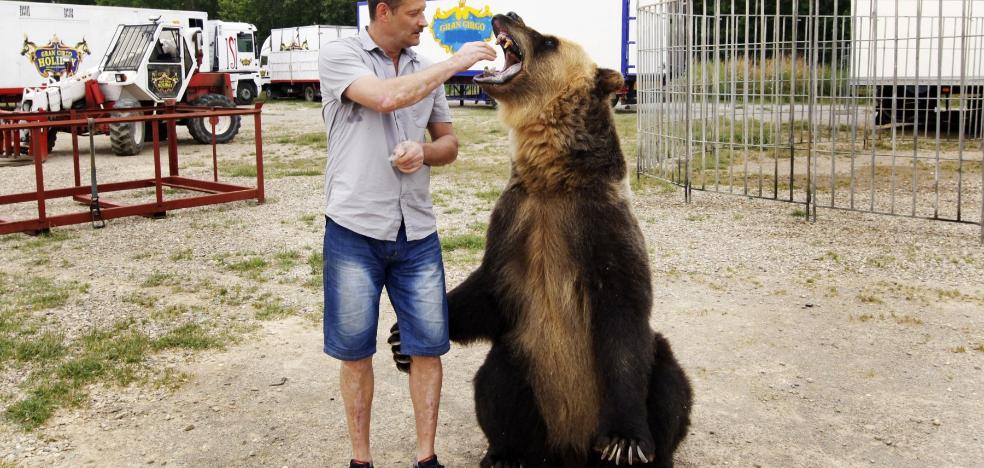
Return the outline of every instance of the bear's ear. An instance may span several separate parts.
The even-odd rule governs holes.
[[[616,92],[624,86],[624,80],[621,73],[614,70],[603,68],[598,68],[596,74],[595,81],[595,89],[602,95],[607,95]]]

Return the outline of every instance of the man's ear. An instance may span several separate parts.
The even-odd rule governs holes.
[[[596,73],[595,82],[595,91],[602,95],[608,95],[617,91],[624,86],[624,80],[622,74],[614,70],[603,68],[598,68]]]

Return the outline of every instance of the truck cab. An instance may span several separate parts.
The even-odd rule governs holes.
[[[209,46],[208,50],[212,51],[204,67],[205,71],[229,73],[237,103],[242,104],[249,104],[256,98],[258,91],[262,89],[262,83],[260,79],[260,60],[255,39],[256,26],[248,23],[230,22],[211,20],[206,22],[204,29],[205,41]]]

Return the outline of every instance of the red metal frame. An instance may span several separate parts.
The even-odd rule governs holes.
[[[91,184],[83,185],[81,179],[79,136],[80,130],[88,128],[88,118],[93,118],[96,126],[132,122],[166,122],[168,139],[166,150],[169,163],[169,175],[161,175],[161,143],[158,125],[151,125],[155,174],[153,178],[96,185],[99,194],[152,187],[156,188],[155,202],[132,205],[126,205],[99,198],[101,218],[105,220],[129,216],[160,216],[170,210],[252,199],[261,203],[265,201],[262,151],[261,102],[251,109],[204,108],[170,103],[164,106],[128,109],[128,111],[143,114],[126,117],[109,117],[109,110],[85,110],[58,112],[25,113],[0,111],[0,155],[20,155],[20,130],[29,130],[32,134],[31,140],[36,186],[36,191],[8,195],[0,194],[0,206],[36,201],[38,218],[17,220],[0,217],[0,234],[19,232],[33,233],[47,231],[50,227],[92,222],[93,218],[89,210],[52,216],[47,216],[47,200],[70,197],[87,206],[91,203]],[[255,119],[256,187],[250,187],[218,182],[217,157],[216,145],[213,138],[213,181],[184,177],[179,174],[176,120],[207,118],[214,124],[220,116],[251,116]],[[46,133],[53,127],[69,128],[72,136],[74,171],[74,186],[55,189],[46,189],[43,162],[47,155]],[[171,200],[164,199],[164,187],[200,192],[206,195]]]

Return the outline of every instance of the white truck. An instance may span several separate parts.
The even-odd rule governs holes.
[[[8,45],[0,51],[0,61],[4,66],[0,76],[0,102],[20,102],[24,88],[42,86],[68,76],[96,68],[107,51],[107,46],[120,24],[143,24],[156,19],[162,23],[201,29],[204,33],[201,71],[229,73],[237,103],[246,104],[252,102],[261,86],[259,74],[259,61],[255,51],[254,26],[250,24],[209,20],[206,12],[9,1],[0,1],[0,13],[4,27],[0,29],[0,43]]]
[[[357,35],[358,29],[352,26],[312,25],[296,27],[273,29],[261,48],[260,71],[264,87],[271,97],[302,96],[310,102],[320,98],[320,82],[318,72],[318,54],[322,45],[340,38]]]
[[[850,75],[854,86],[873,86],[876,94],[875,124],[918,125],[922,128],[936,128],[938,120],[942,131],[955,131],[961,121],[968,134],[979,135],[984,107],[984,52],[981,41],[981,32],[984,27],[984,0],[855,0],[852,4]]]
[[[421,35],[421,44],[414,49],[435,62],[447,59],[466,42],[480,40],[492,42],[493,38],[491,19],[494,15],[515,12],[530,26],[540,31],[572,40],[583,46],[590,57],[601,67],[620,71],[625,78],[626,86],[615,98],[627,104],[635,103],[636,57],[636,11],[639,0],[427,0],[425,14],[428,21],[428,30]],[[481,73],[489,63],[481,61],[473,68],[452,78],[448,83],[448,97],[462,102],[466,99],[482,99],[480,92],[472,81],[474,76]],[[370,21],[367,1],[359,1],[358,22],[360,29]],[[504,60],[501,49],[495,46],[498,56],[495,66],[502,68]]]

